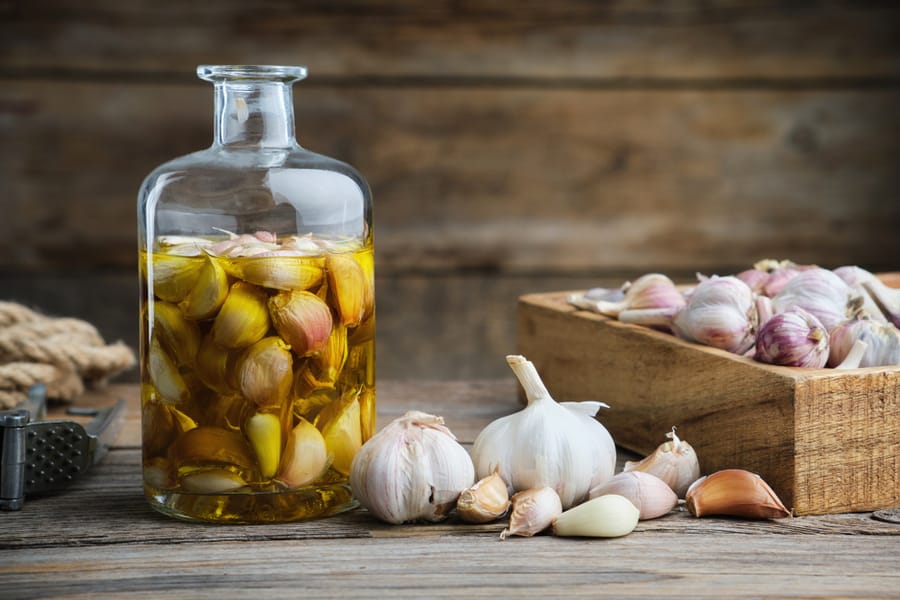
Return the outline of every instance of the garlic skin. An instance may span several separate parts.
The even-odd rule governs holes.
[[[686,306],[673,318],[672,329],[677,336],[688,341],[697,342],[741,355],[753,346],[757,317],[753,294],[749,287],[741,280],[733,276],[711,278],[700,282],[688,296]]]
[[[866,367],[891,366],[900,365],[900,330],[888,323],[867,319],[855,319],[841,322],[829,332],[831,346],[827,364],[831,367],[837,367],[843,363],[851,351],[856,341],[864,342],[866,348],[857,366],[861,368]]]
[[[791,279],[778,295],[773,298],[773,308],[775,313],[783,313],[795,307],[799,307],[814,315],[821,323],[828,331],[839,323],[858,314],[863,301],[862,297],[856,293],[837,275],[831,271],[820,268],[812,268],[801,272]]]
[[[592,499],[573,508],[561,514],[552,524],[554,536],[596,537],[609,538],[620,537],[631,533],[636,527],[639,520],[640,512],[631,501],[621,495],[613,494],[606,494]]]
[[[419,520],[437,522],[445,519],[455,505],[461,492],[474,484],[474,469],[469,455],[446,426],[441,417],[417,411],[410,411],[390,423],[365,443],[356,454],[350,468],[350,484],[355,496],[375,517],[392,525]]]
[[[550,527],[554,520],[562,514],[562,506],[559,496],[553,488],[547,487],[541,487],[524,490],[513,495],[511,501],[512,509],[508,527],[501,532],[500,539],[502,540],[511,535],[530,537]]]
[[[887,286],[872,273],[857,266],[842,266],[833,270],[852,290],[863,297],[863,302],[859,316],[882,321],[893,321],[896,327],[900,320],[893,320],[892,316],[900,317],[900,292]]]
[[[639,520],[653,519],[669,513],[678,503],[678,497],[667,483],[652,474],[640,471],[621,472],[605,483],[591,489],[589,495],[590,500],[608,494],[614,494],[625,497],[640,511]]]
[[[686,507],[696,517],[708,515],[721,515],[760,519],[771,518],[783,518],[791,515],[772,489],[759,475],[740,469],[726,469],[700,479],[690,486],[685,497]]]
[[[761,325],[757,334],[755,359],[769,364],[814,368],[823,368],[827,362],[830,348],[828,334],[821,322],[813,315],[799,307],[794,307],[787,312],[774,315]]]
[[[662,444],[652,453],[640,461],[635,462],[629,461],[625,463],[623,472],[641,471],[654,475],[669,485],[679,498],[683,497],[690,485],[700,477],[700,467],[696,453],[690,444],[677,436],[674,429],[665,435],[672,440]]]
[[[480,480],[473,486],[462,491],[458,499],[456,508],[458,516],[464,521],[471,523],[487,523],[498,519],[507,513],[511,504],[506,484],[496,471],[487,477]]]
[[[528,405],[520,411],[493,421],[481,431],[474,442],[471,453],[477,475],[483,479],[498,469],[500,475],[513,491],[551,486],[558,494],[565,509],[584,500],[591,488],[612,477],[615,469],[615,447],[611,437],[604,427],[591,415],[600,404],[594,403],[581,403],[561,405],[553,400],[540,378],[533,364],[521,356],[507,356],[507,360],[526,392]]]
[[[642,276],[632,283],[626,283],[622,289],[624,294],[621,300],[607,300],[588,293],[570,296],[569,302],[577,307],[612,317],[616,317],[624,310],[658,308],[681,308],[685,303],[683,296],[669,277],[658,273],[649,273]]]

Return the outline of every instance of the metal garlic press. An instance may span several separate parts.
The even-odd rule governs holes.
[[[62,490],[107,454],[110,445],[117,435],[124,413],[124,401],[120,400],[110,407],[99,409],[69,408],[66,414],[94,417],[84,424],[68,420],[46,420],[46,387],[40,383],[29,388],[27,398],[13,409],[0,412],[0,510],[21,510],[27,496]]]

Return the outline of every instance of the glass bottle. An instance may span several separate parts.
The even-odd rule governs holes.
[[[337,513],[355,506],[348,482],[349,465],[357,449],[373,434],[375,422],[373,233],[371,195],[365,179],[351,166],[301,148],[294,138],[292,84],[307,75],[304,67],[260,66],[199,66],[197,75],[215,86],[214,142],[210,148],[166,162],[143,181],[138,200],[141,295],[141,383],[144,492],[154,509],[181,519],[236,523],[288,521]]]

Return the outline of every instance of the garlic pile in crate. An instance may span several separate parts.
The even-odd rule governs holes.
[[[900,290],[890,288],[871,273],[855,266],[840,267],[832,271],[812,265],[797,265],[789,261],[764,260],[735,276],[700,277],[699,284],[684,291],[680,302],[669,295],[665,276],[655,273],[644,275],[633,284],[627,283],[619,291],[595,289],[568,297],[568,302],[576,307],[616,318],[623,322],[666,330],[685,340],[726,350],[733,353],[754,356],[758,361],[785,366],[850,368],[900,365]]]

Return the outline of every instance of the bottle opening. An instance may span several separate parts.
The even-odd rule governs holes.
[[[229,81],[278,81],[287,83],[302,80],[307,76],[307,68],[303,66],[242,65],[201,65],[197,67],[197,76],[206,81],[214,82]]]

